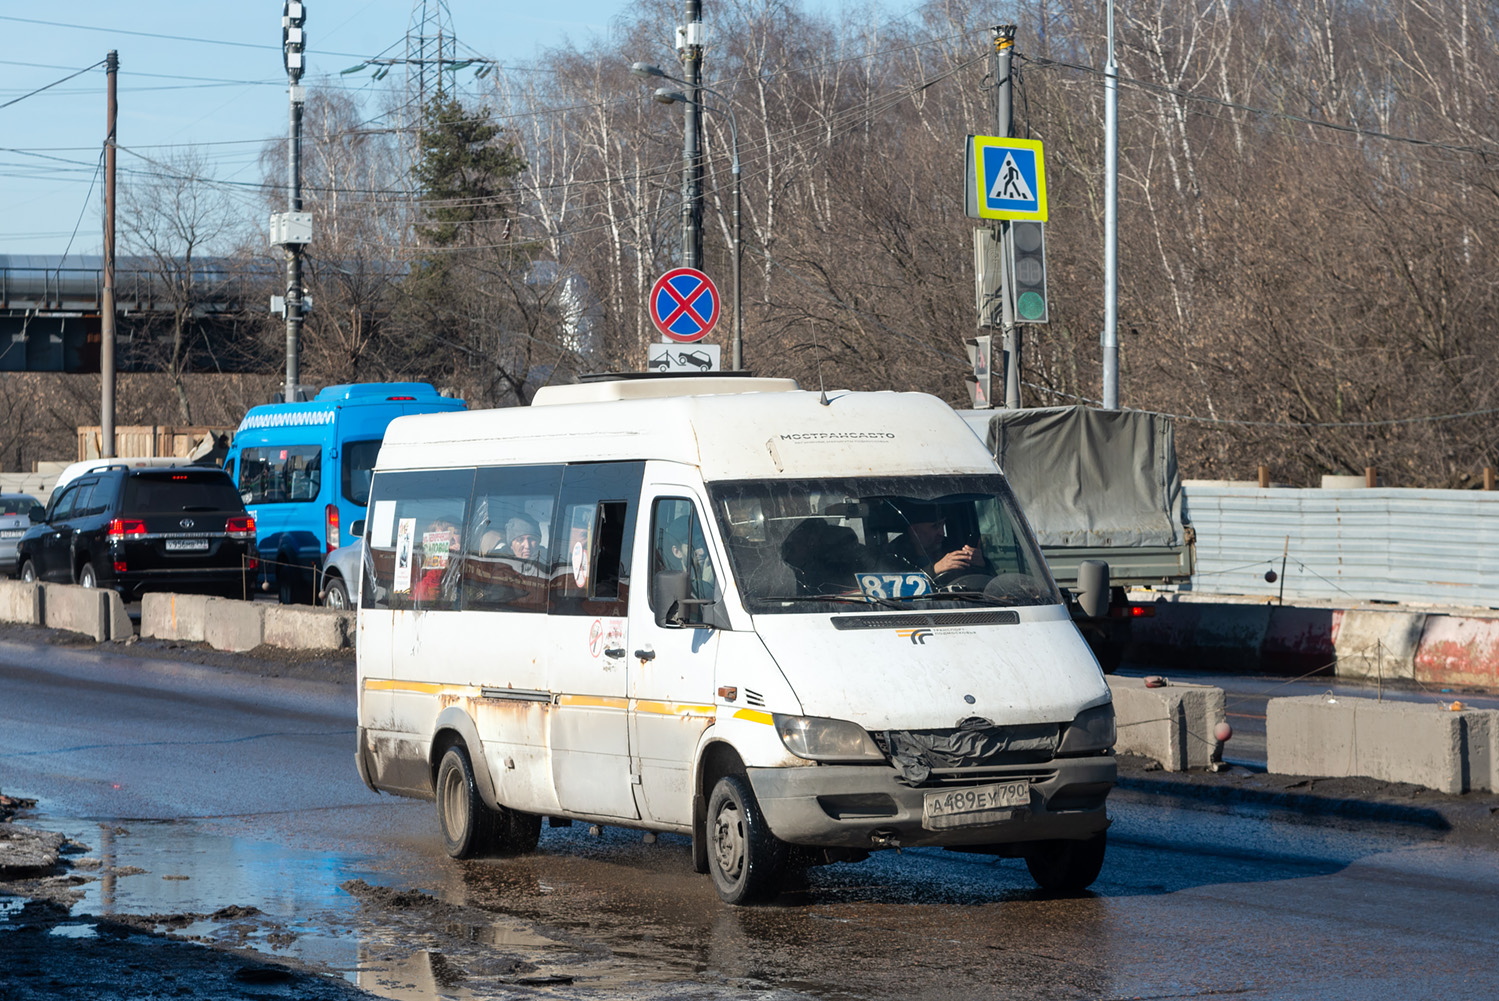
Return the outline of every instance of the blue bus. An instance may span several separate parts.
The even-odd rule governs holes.
[[[398,416],[464,410],[466,401],[443,396],[427,383],[369,383],[327,386],[308,402],[270,404],[251,408],[238,427],[225,460],[225,468],[236,483],[248,511],[255,518],[262,588],[276,587],[282,603],[313,602],[316,576],[327,553],[353,540],[354,522],[365,517],[373,466],[388,424]]]

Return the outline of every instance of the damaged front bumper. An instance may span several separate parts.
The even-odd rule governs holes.
[[[889,765],[822,765],[804,768],[749,768],[747,774],[767,824],[778,839],[797,845],[859,849],[925,846],[966,847],[1058,839],[1084,839],[1107,828],[1105,800],[1117,777],[1117,764],[1111,754],[984,768],[982,777],[913,787],[899,780],[899,772]],[[927,815],[926,796],[1003,786],[1022,781],[1029,785],[1028,801],[937,822]]]

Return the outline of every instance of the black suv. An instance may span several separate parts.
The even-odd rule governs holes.
[[[26,581],[42,580],[116,589],[129,601],[148,590],[208,593],[244,598],[256,571],[255,526],[229,476],[220,469],[194,466],[135,468],[110,466],[81,475],[53,495],[41,523],[33,526],[17,543],[17,576]]]

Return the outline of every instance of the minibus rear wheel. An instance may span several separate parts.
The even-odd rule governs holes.
[[[709,799],[706,824],[710,875],[722,900],[732,905],[749,904],[769,899],[778,893],[787,862],[788,847],[770,832],[746,779],[737,775],[727,775],[718,780]]]
[[[478,857],[497,839],[500,817],[483,802],[479,794],[468,754],[462,746],[456,745],[447,749],[440,763],[436,785],[436,804],[440,831],[447,853],[456,860]]]
[[[1101,832],[1085,840],[1056,840],[1036,842],[1024,852],[1027,867],[1033,879],[1043,890],[1055,892],[1079,892],[1088,888],[1100,874],[1107,847],[1106,832]]]

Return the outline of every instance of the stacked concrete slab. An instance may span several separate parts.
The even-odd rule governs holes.
[[[1499,615],[1407,609],[1286,606],[1242,602],[1160,601],[1153,607],[1154,615],[1134,621],[1136,656],[1180,667],[1227,670],[1264,665],[1301,672],[1329,666],[1341,677],[1406,679],[1437,687],[1476,687],[1499,691]]]
[[[1117,733],[1116,751],[1142,754],[1159,762],[1164,770],[1173,771],[1207,768],[1213,761],[1217,747],[1214,730],[1225,720],[1225,697],[1222,689],[1211,686],[1164,681],[1157,684],[1148,683],[1145,679],[1111,676],[1108,680],[1114,701]]]
[[[263,644],[290,649],[340,650],[351,645],[353,634],[353,613],[311,607],[270,605],[237,600],[188,595],[148,594],[142,600],[141,635],[145,637],[207,643],[217,649],[236,652],[248,651]]]
[[[1331,777],[1362,776],[1386,781],[1410,783],[1453,794],[1479,790],[1499,791],[1495,737],[1499,735],[1499,710],[1453,710],[1450,704],[1400,702],[1322,695],[1268,700],[1267,709],[1267,767],[1271,773]]]

